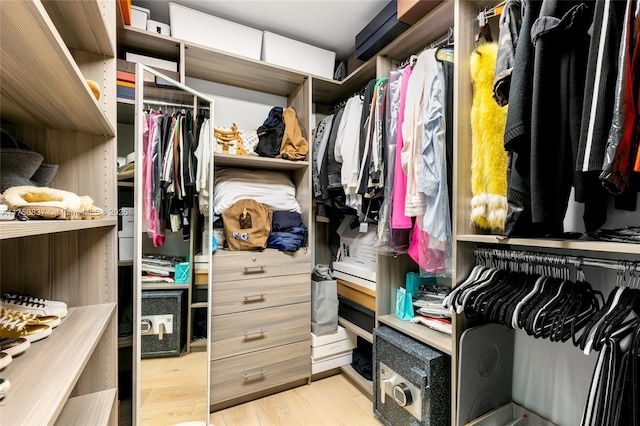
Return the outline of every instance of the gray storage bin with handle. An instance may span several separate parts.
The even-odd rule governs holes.
[[[328,265],[319,264],[314,267],[312,274],[311,291],[311,331],[316,335],[322,335],[337,332],[338,328],[338,307],[337,284]]]

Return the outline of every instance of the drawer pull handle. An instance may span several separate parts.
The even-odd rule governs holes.
[[[259,329],[251,331],[244,331],[243,334],[246,337],[250,337],[248,336],[259,334],[260,336],[258,337],[263,337],[266,330],[262,328]]]
[[[245,266],[244,268],[244,272],[247,273],[254,273],[265,272],[265,269],[267,265],[253,265],[251,266]]]
[[[261,369],[250,373],[244,373],[244,376],[245,380],[248,379],[252,378],[254,376],[261,376],[265,374],[266,372],[266,370],[265,369]]]
[[[255,294],[246,294],[243,296],[246,302],[255,301],[265,300],[266,293],[257,293]]]

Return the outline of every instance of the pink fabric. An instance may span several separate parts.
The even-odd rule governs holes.
[[[446,268],[446,253],[440,249],[430,247],[430,235],[419,227],[419,220],[417,220],[412,232],[411,242],[408,251],[409,256],[417,263],[420,268],[420,272],[439,274],[445,272]]]
[[[146,139],[146,145],[143,149],[143,201],[145,216],[148,227],[148,235],[152,240],[154,247],[158,247],[164,244],[164,236],[159,222],[159,212],[152,204],[152,190],[153,184],[152,180],[153,160],[153,151],[154,147],[153,142],[156,119],[161,113],[156,113],[149,116],[149,129],[147,138],[143,138],[143,144]]]
[[[410,66],[406,66],[402,72],[401,90],[397,124],[397,131],[395,155],[394,180],[392,199],[391,220],[391,229],[411,229],[412,225],[412,219],[404,214],[407,183],[407,176],[402,168],[401,157],[401,153],[404,142],[402,134],[402,124],[404,120],[404,114],[407,90],[409,80],[412,70]]]

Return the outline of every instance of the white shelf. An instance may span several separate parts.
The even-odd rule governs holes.
[[[568,240],[537,238],[506,238],[502,236],[492,235],[457,235],[457,241],[464,242],[530,247],[549,248],[603,252],[633,254],[640,254],[640,244],[611,242],[590,240]]]
[[[111,58],[115,56],[113,41],[102,12],[101,6],[97,0],[86,1],[43,0],[43,4],[68,48],[78,49],[106,56]],[[69,21],[75,23],[72,27],[68,25]]]
[[[115,226],[117,225],[117,218],[106,217],[108,218],[89,220],[53,220],[5,221],[0,221],[0,240],[25,237],[27,236],[42,235],[63,232]]]
[[[452,336],[450,335],[433,330],[423,325],[418,324],[398,319],[395,315],[391,314],[392,315],[384,315],[377,318],[380,323],[387,325],[424,343],[436,349],[449,355],[452,355],[453,351],[453,343]]]
[[[116,310],[116,303],[69,308],[68,315],[49,337],[33,343],[27,351],[13,360],[2,372],[3,377],[11,382],[11,391],[2,405],[2,424],[11,425],[37,425],[52,424],[62,411],[75,384],[93,353],[95,348]]]
[[[111,415],[116,396],[117,390],[116,388],[106,390],[76,397],[69,399],[55,424],[63,426],[107,425]]]
[[[2,2],[0,17],[2,24],[0,28],[2,71],[0,83],[0,115],[6,120],[15,123],[34,127],[81,132],[115,137],[115,129],[105,113],[98,104],[78,67],[45,9],[38,0],[33,1],[12,1]]]

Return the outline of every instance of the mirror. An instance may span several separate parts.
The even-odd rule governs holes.
[[[209,376],[209,302],[207,297],[210,278],[210,248],[202,235],[212,235],[208,206],[212,205],[211,194],[207,189],[212,187],[212,155],[207,145],[213,138],[213,127],[207,123],[213,115],[213,101],[151,69],[139,64],[136,68],[135,99],[135,187],[134,268],[134,354],[135,358],[133,416],[135,425],[173,425],[190,422],[208,424]]]

